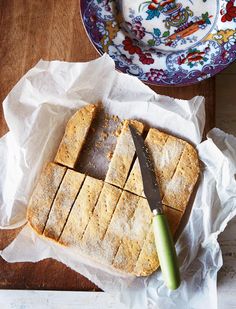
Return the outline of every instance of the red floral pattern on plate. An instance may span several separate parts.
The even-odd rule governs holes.
[[[146,53],[142,52],[141,48],[139,46],[135,45],[134,41],[130,40],[132,39],[128,37],[125,37],[125,39],[122,43],[124,44],[124,50],[130,52],[128,53],[132,55],[136,54],[139,55],[139,59],[142,64],[149,65],[154,63],[154,59],[152,57],[151,53]]]
[[[235,19],[236,17],[236,6],[234,4],[234,0],[230,0],[227,4],[226,6],[226,10],[221,10],[221,14],[223,15],[221,19],[222,22],[232,21],[234,17]]]

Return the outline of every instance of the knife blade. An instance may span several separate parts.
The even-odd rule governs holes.
[[[169,289],[174,290],[178,288],[180,284],[180,276],[178,263],[177,256],[173,239],[169,226],[168,222],[164,213],[161,198],[159,186],[157,180],[152,158],[148,150],[142,137],[136,130],[132,125],[129,125],[139,163],[142,177],[144,192],[150,207],[153,213],[153,218],[152,223],[156,246],[158,258],[160,263],[160,267],[163,275],[164,280],[166,285]]]

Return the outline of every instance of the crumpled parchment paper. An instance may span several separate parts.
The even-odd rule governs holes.
[[[114,297],[126,304],[128,308],[182,308],[217,308],[217,272],[222,265],[222,254],[216,237],[225,229],[228,221],[236,214],[236,138],[218,129],[214,129],[209,132],[205,141],[201,143],[205,119],[204,97],[196,97],[189,101],[175,99],[158,95],[136,78],[117,72],[112,59],[106,54],[98,59],[87,63],[71,63],[56,61],[41,61],[24,76],[11,91],[3,103],[4,115],[10,131],[0,139],[0,228],[14,228],[26,224],[26,211],[28,201],[43,164],[53,159],[62,136],[66,122],[75,111],[88,102],[93,103],[102,102],[106,111],[122,118],[135,118],[144,121],[150,125],[159,128],[188,140],[197,146],[202,165],[202,172],[189,219],[176,244],[181,268],[182,284],[178,290],[170,291],[164,286],[160,270],[145,278],[127,277],[113,273],[97,264],[88,261],[79,254],[38,236],[26,225],[14,241],[0,253],[5,260],[10,262],[37,261],[51,257],[60,261],[88,278],[105,291],[112,293]]]

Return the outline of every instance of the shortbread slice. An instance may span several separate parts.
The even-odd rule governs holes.
[[[118,188],[107,183],[104,183],[102,190],[95,208],[92,216],[88,224],[84,234],[81,243],[81,247],[82,245],[84,251],[89,255],[98,255],[101,249],[101,242],[103,238],[111,220],[114,211],[120,197],[122,191]]]
[[[127,178],[134,158],[135,153],[135,149],[131,134],[129,127],[130,123],[140,133],[142,133],[144,129],[144,125],[142,123],[135,120],[125,120],[120,136],[118,138],[116,147],[113,156],[109,165],[108,171],[105,180],[105,182],[115,185],[121,188],[123,188],[125,184]]]
[[[169,136],[163,148],[160,160],[156,160],[154,151],[151,151],[154,158],[154,162],[155,162],[157,178],[160,184],[160,190],[162,193],[162,198],[167,184],[172,177],[176,169],[180,159],[187,144],[186,142],[181,139],[171,136]]]
[[[154,236],[153,232],[153,228],[151,225],[150,228],[146,238],[144,242],[143,247],[137,260],[137,262],[135,266],[133,271],[136,276],[147,276],[151,274],[156,270],[157,270],[159,266],[159,262],[156,249]]]
[[[182,154],[185,146],[187,144],[185,141],[152,128],[150,129],[146,138],[145,143],[148,148],[149,149],[159,184],[161,196],[163,197],[166,185],[172,177]],[[139,163],[137,158],[135,163],[125,186],[125,189],[138,195],[144,196],[143,185]]]
[[[48,163],[41,173],[39,180],[34,190],[30,199],[27,211],[27,217],[28,221],[31,226],[37,233],[42,234],[44,228],[54,199],[61,182],[66,171],[66,167],[60,166],[54,163]]]
[[[103,254],[101,262],[111,265],[116,254],[122,241],[123,237],[125,237],[127,233],[129,233],[131,226],[131,219],[138,204],[139,197],[135,195],[125,191],[123,191],[119,201],[114,212],[109,226],[107,230],[101,245]]]
[[[198,157],[197,152],[191,144],[187,144],[182,155],[175,172],[173,176],[167,183],[165,187],[163,202],[165,204],[182,211],[185,211],[186,208],[191,195],[198,178],[200,170]]]
[[[60,236],[72,206],[80,189],[84,179],[85,175],[72,170],[68,169],[64,177],[56,196],[54,201],[44,230],[43,235],[56,241],[57,241]]]
[[[126,231],[118,251],[113,262],[113,266],[117,269],[124,271],[128,273],[132,273],[136,264],[138,257],[140,253],[151,224],[153,216],[148,203],[146,199],[140,197],[133,216],[130,223],[130,229]]]
[[[55,162],[56,162],[71,168],[74,168],[78,159],[79,155],[81,151],[88,133],[96,112],[96,105],[89,104],[84,107],[78,110],[70,119],[67,124],[64,135],[60,144],[55,158]]]
[[[136,264],[134,268],[133,273],[137,276],[147,276],[153,273],[159,266],[159,262],[156,249],[154,236],[153,232],[153,228],[152,224],[151,224],[145,240],[141,251]],[[181,219],[183,215],[183,212],[173,209],[169,207],[164,207],[164,211],[167,217],[170,227],[170,229],[173,235],[174,235],[179,225]]]
[[[150,129],[145,140],[145,143],[148,147],[152,156],[153,156],[153,163],[155,167],[155,170],[158,165],[158,163],[161,159],[163,148],[169,136],[169,135],[162,132],[156,129]],[[138,158],[137,158],[130,173],[126,183],[125,186],[125,190],[129,191],[141,196],[144,196],[143,188],[143,184],[141,174]]]
[[[103,181],[93,178],[89,176],[86,176],[85,180],[81,189],[77,197],[69,216],[64,229],[59,240],[60,243],[69,246],[79,246],[85,230],[87,226],[92,215],[93,211],[98,199],[103,186]]]

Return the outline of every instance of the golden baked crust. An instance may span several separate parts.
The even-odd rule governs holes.
[[[120,135],[104,182],[50,162],[43,172],[30,200],[27,217],[30,224],[35,231],[40,234],[69,247],[77,247],[84,255],[112,268],[126,273],[138,276],[147,276],[154,272],[159,266],[152,227],[152,214],[147,201],[144,197],[143,186],[138,159],[132,167],[135,154],[135,149],[128,125],[132,124],[142,134],[145,125],[135,120],[126,120],[124,124]],[[188,143],[176,137],[167,134],[156,129],[150,129],[145,140],[153,159],[155,170],[164,204],[164,208],[172,233],[175,233],[188,202],[199,174],[199,163],[196,150]],[[64,165],[74,167],[94,116],[95,110],[95,105],[88,105],[76,113],[69,121],[55,160]]]
[[[132,138],[131,133],[129,129],[129,124],[135,127],[139,133],[142,133],[144,129],[144,125],[140,122],[133,120],[126,120],[123,125],[122,130],[118,138],[116,147],[111,161],[109,167],[105,180],[105,182],[115,185],[121,188],[123,188],[125,184],[127,178],[132,164],[135,153],[135,149]]]
[[[71,168],[74,168],[88,133],[96,112],[96,106],[92,104],[89,104],[84,107],[78,110],[70,119],[67,124],[64,135],[60,144],[55,158],[55,162],[56,162]]]
[[[54,199],[61,182],[66,171],[66,167],[60,166],[54,163],[48,163],[41,173],[39,179],[30,199],[28,206],[27,213],[27,219],[32,228],[38,233],[42,234],[46,222]]]
[[[56,196],[51,208],[49,216],[44,230],[43,235],[49,238],[53,239],[57,241],[60,236],[67,219],[70,211],[77,195],[83,182],[85,175],[82,174],[69,169],[68,169],[64,177]]]
[[[69,246],[75,246],[79,244],[82,238],[86,228],[92,215],[93,211],[98,199],[103,186],[103,181],[93,178],[89,176],[86,176],[85,180],[81,189],[77,197],[69,216],[63,231],[59,239],[59,243]]]

